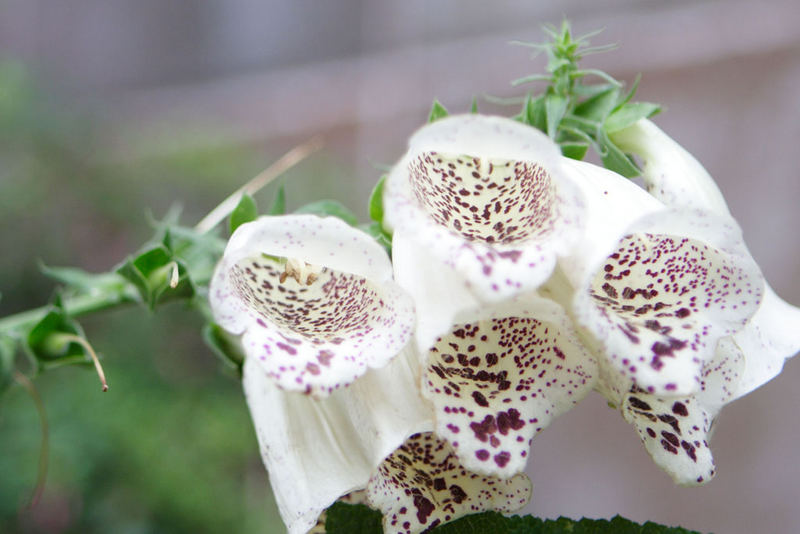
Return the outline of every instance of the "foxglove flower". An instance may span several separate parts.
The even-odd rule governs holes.
[[[385,460],[370,479],[366,489],[368,504],[384,513],[384,532],[388,534],[417,534],[465,515],[490,510],[513,512],[523,507],[529,501],[532,489],[530,480],[523,474],[505,478],[475,474],[464,468],[447,442],[438,438],[433,433],[421,433],[412,436]]]
[[[387,177],[384,192],[385,225],[393,232],[393,256],[396,280],[414,296],[418,317],[416,336],[419,349],[425,352],[438,336],[446,332],[459,312],[477,308],[486,303],[498,302],[535,289],[551,275],[557,258],[569,250],[581,226],[581,202],[579,190],[563,172],[559,148],[542,133],[509,119],[468,114],[441,119],[423,128],[410,138],[408,152]]]
[[[569,162],[586,198],[586,231],[573,254],[562,259],[557,273],[541,290],[569,308],[585,344],[598,356],[599,376],[595,386],[636,430],[655,462],[681,484],[697,484],[709,480],[715,472],[707,435],[719,408],[734,397],[743,371],[741,354],[730,352],[732,336],[742,332],[752,319],[762,299],[764,281],[742,242],[741,233],[733,220],[705,210],[669,207],[619,175],[587,163]]]
[[[290,534],[306,533],[317,525],[321,514],[337,500],[355,491],[363,490],[383,460],[405,442],[410,435],[431,430],[431,412],[418,393],[419,372],[415,357],[403,352],[384,368],[371,370],[350,386],[336,391],[321,399],[281,389],[256,358],[249,357],[244,361],[243,386],[260,447],[262,459],[267,469],[280,514]]]
[[[424,360],[423,393],[435,406],[436,433],[448,441],[465,467],[471,471],[507,478],[524,470],[533,436],[547,426],[555,418],[572,408],[594,387],[597,376],[597,364],[578,339],[563,309],[554,302],[530,294],[468,316],[461,316],[449,332],[438,339]]]
[[[686,485],[703,484],[714,476],[715,468],[708,442],[713,421],[723,406],[764,383],[780,371],[784,360],[800,350],[800,310],[785,303],[763,282],[757,309],[752,310],[752,301],[743,307],[740,296],[748,293],[741,287],[742,277],[729,277],[725,299],[719,301],[718,306],[712,301],[706,310],[726,306],[729,312],[746,308],[751,315],[744,325],[725,336],[707,338],[705,348],[714,347],[713,358],[705,362],[698,377],[699,388],[677,392],[678,388],[649,391],[634,383],[635,376],[620,374],[611,361],[601,358],[597,389],[614,405],[619,407],[626,421],[633,425],[654,461],[678,483]],[[649,121],[644,120],[614,135],[614,139],[624,150],[637,154],[644,162],[644,184],[653,197],[674,209],[689,208],[693,213],[686,221],[693,221],[698,228],[714,226],[708,222],[717,220],[718,233],[739,258],[736,262],[742,266],[753,262],[740,237],[722,196],[712,179],[692,156]],[[619,271],[618,264],[629,254],[626,262],[645,262],[629,249],[613,254],[604,270],[613,276]],[[652,214],[657,212],[652,200],[641,199],[629,202],[631,206],[651,206]],[[628,333],[638,336],[642,329],[635,331],[628,329]],[[612,285],[619,300],[619,288]],[[739,287],[730,294],[734,282]]]
[[[369,369],[383,367],[403,348],[411,336],[414,322],[413,301],[392,279],[392,266],[384,250],[368,235],[333,217],[321,218],[310,214],[264,218],[240,226],[232,236],[210,284],[209,296],[214,319],[228,332],[240,336],[247,357],[257,361],[278,386],[288,391],[298,391],[321,397],[351,383]]]
[[[666,206],[629,181],[614,173],[587,163],[568,162],[577,175],[583,175],[583,189],[586,200],[586,229],[574,252],[561,261],[559,275],[550,282],[551,289],[564,281],[569,289],[557,299],[571,308],[574,319],[589,335],[591,348],[603,357],[620,377],[646,393],[664,396],[692,395],[700,390],[703,366],[714,358],[718,340],[741,330],[756,311],[762,298],[763,280],[757,266],[747,252],[735,221],[704,211],[674,209]]]
[[[649,120],[644,119],[612,135],[614,140],[623,150],[640,156],[643,162],[643,177],[646,188],[654,197],[671,206],[691,206],[727,217],[731,216],[726,203],[713,179],[698,161],[687,151]],[[800,349],[800,309],[785,302],[766,283],[762,305],[745,328],[733,337],[734,346],[742,351],[746,360],[743,375],[739,383],[735,397],[741,396],[767,382],[781,371],[785,359],[795,355]]]

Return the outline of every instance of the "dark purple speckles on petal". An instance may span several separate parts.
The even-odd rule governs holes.
[[[367,497],[369,505],[382,511],[384,515],[384,531],[388,534],[399,533],[408,534],[425,532],[432,527],[458,518],[464,515],[489,510],[512,512],[525,505],[530,497],[531,485],[526,475],[518,475],[508,479],[477,475],[466,470],[446,442],[438,439],[431,433],[415,434],[384,461],[367,485]]]
[[[320,395],[324,395],[353,381],[370,367],[384,364],[401,350],[410,336],[414,318],[411,299],[394,284],[382,286],[356,275],[323,268],[309,284],[305,276],[301,282],[290,276],[284,276],[282,265],[270,259],[259,257],[240,261],[230,269],[230,283],[236,295],[248,309],[255,327],[248,330],[243,337],[243,345],[248,355],[257,357],[282,388]]]
[[[699,389],[702,365],[713,358],[717,340],[728,332],[732,324],[744,324],[755,310],[761,294],[760,281],[750,278],[745,267],[737,264],[731,256],[697,240],[669,235],[638,234],[625,237],[594,277],[589,291],[593,306],[584,325],[604,342],[606,353],[618,372],[634,381],[639,388],[657,393],[688,394]]]
[[[577,343],[553,324],[526,317],[508,317],[455,326],[450,334],[439,339],[428,356],[428,365],[423,382],[423,392],[435,405],[437,430],[441,436],[451,441],[465,466],[481,473],[509,476],[524,469],[531,440],[553,418],[568,410],[594,386],[595,363]]]
[[[426,152],[409,163],[409,178],[412,190],[418,202],[437,223],[450,229],[470,241],[479,241],[491,244],[510,244],[529,239],[539,239],[552,231],[558,218],[558,204],[553,181],[544,168],[532,162],[501,160],[484,161],[470,156]],[[508,251],[508,260],[517,261],[520,251]]]
[[[634,425],[643,443],[655,462],[680,484],[696,484],[700,481],[708,481],[713,477],[715,470],[712,456],[707,442],[711,419],[710,414],[703,409],[695,398],[688,397],[678,400],[659,397],[636,391],[626,397],[622,410],[623,415],[628,422]]]

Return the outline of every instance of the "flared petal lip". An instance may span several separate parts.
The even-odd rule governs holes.
[[[440,374],[444,369],[435,370],[430,367],[430,352],[422,358],[424,366],[422,393],[435,407],[437,434],[453,443],[454,449],[462,464],[468,469],[477,473],[508,478],[523,470],[527,461],[530,440],[541,430],[548,426],[553,419],[566,412],[592,390],[598,374],[595,358],[580,342],[564,309],[557,303],[531,292],[504,303],[458,314],[455,325],[473,324],[483,321],[512,319],[512,331],[516,332],[523,326],[517,322],[531,319],[544,324],[549,336],[561,341],[550,354],[554,362],[551,369],[546,362],[529,369],[524,381],[516,383],[522,375],[509,374],[510,389],[497,392],[497,398],[489,394],[492,388],[483,389],[479,385],[470,396],[465,394],[464,384],[457,386]],[[436,380],[444,390],[457,388],[466,412],[453,411],[452,404],[458,400],[451,392],[435,393],[439,386],[433,386],[429,380]],[[521,350],[507,354],[505,364],[522,356],[538,338],[526,338],[519,339]],[[462,345],[453,351],[467,353],[469,344],[480,346],[480,340],[468,338],[458,339],[458,335],[451,340]],[[499,372],[496,362],[484,370],[482,364],[442,363],[446,367],[461,365],[473,370],[480,368],[482,372]],[[488,352],[509,352],[509,347],[502,343]],[[520,404],[540,405],[541,412],[533,412]],[[497,428],[512,419],[521,415],[522,419],[513,422],[506,428]],[[485,355],[478,351],[466,355],[480,358],[482,363]],[[521,403],[505,401],[519,395],[525,400]],[[555,372],[568,368],[566,380]],[[462,420],[465,415],[472,421],[469,427]],[[584,381],[579,385],[572,385],[572,378]],[[483,379],[475,378],[475,385],[483,383]],[[496,457],[495,462],[488,461],[493,453]],[[550,347],[539,355],[544,357]],[[454,382],[461,383],[459,378],[453,378]],[[473,417],[472,412],[482,414]],[[466,447],[465,442],[474,442]]]
[[[252,356],[264,360],[263,365],[284,388],[325,396],[338,387],[349,384],[369,368],[383,366],[401,350],[411,337],[415,318],[413,301],[392,279],[392,265],[384,249],[368,235],[336,218],[311,215],[292,215],[273,217],[263,217],[239,227],[232,237],[216,270],[209,288],[209,298],[214,317],[218,324],[235,335],[243,335],[244,348]],[[376,292],[374,306],[380,307],[369,327],[352,339],[342,337],[325,344],[318,340],[304,344],[303,339],[292,335],[288,325],[274,324],[251,308],[237,292],[232,279],[234,269],[239,262],[262,256],[290,258],[346,274],[351,274],[369,281]]]
[[[562,167],[563,159],[552,142],[534,129],[506,118],[469,115],[460,115],[441,120],[420,130],[410,138],[408,153],[393,168],[387,179],[384,194],[385,214],[384,225],[391,230],[401,229],[432,251],[441,263],[455,270],[465,277],[468,288],[482,302],[496,302],[538,287],[550,276],[558,257],[567,253],[578,236],[581,226],[582,197],[579,189]],[[545,239],[533,238],[506,243],[469,240],[435,221],[419,204],[411,190],[408,178],[408,167],[421,154],[431,152],[446,153],[492,159],[502,159],[534,163],[545,168],[553,181],[558,201],[558,215],[552,222],[552,232]]]
[[[740,230],[734,221],[727,217],[721,217],[703,210],[682,210],[665,208],[661,211],[648,214],[631,223],[626,230],[626,234],[649,234],[669,235],[694,239],[726,254],[731,261],[748,278],[741,284],[744,291],[741,297],[745,307],[751,310],[750,314],[736,320],[720,321],[714,334],[718,339],[741,331],[755,312],[763,296],[764,279],[756,263],[747,251],[742,239]],[[593,329],[591,325],[601,323],[600,310],[593,304],[589,289],[592,282],[593,274],[600,270],[605,258],[598,256],[595,261],[584,265],[582,280],[579,284],[572,302],[572,307],[577,322],[588,329],[604,345],[611,331]],[[697,392],[700,387],[699,373],[691,383],[685,381],[681,384],[663,383],[656,391],[661,394],[686,395]],[[716,342],[707,347],[705,360],[694,363],[698,374],[705,362],[713,358]],[[651,388],[654,384],[636,384],[646,389]],[[733,302],[734,308],[741,303]]]

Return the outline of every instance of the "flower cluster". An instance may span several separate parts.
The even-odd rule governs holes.
[[[679,484],[703,484],[715,474],[707,436],[720,407],[771,379],[800,347],[800,311],[780,300],[766,284],[714,182],[695,159],[645,118],[613,134],[614,143],[643,160],[644,189],[610,170],[563,157],[557,145],[539,131],[511,119],[474,115],[439,119],[411,136],[408,151],[387,177],[383,188],[384,228],[392,234],[392,260],[371,236],[333,217],[294,215],[259,218],[234,232],[209,288],[215,321],[240,338],[245,355],[243,386],[279,508],[291,534],[310,531],[333,501],[353,495],[383,513],[386,532],[420,532],[473,511],[519,509],[530,497],[531,487],[524,470],[534,436],[592,391],[600,392],[631,423],[654,460]]]

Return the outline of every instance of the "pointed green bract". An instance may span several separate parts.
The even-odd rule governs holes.
[[[555,94],[550,94],[546,96],[544,101],[546,113],[546,132],[550,138],[555,140],[556,138],[558,128],[567,110],[568,101],[566,97]]]
[[[542,44],[518,43],[547,53],[547,74],[527,76],[514,81],[512,85],[540,81],[548,82],[543,93],[537,96],[527,95],[522,111],[515,118],[544,132],[561,146],[562,154],[573,159],[583,159],[589,147],[593,147],[601,157],[604,166],[629,178],[640,175],[641,171],[631,159],[609,140],[608,134],[624,128],[643,118],[649,117],[661,110],[657,104],[641,102],[634,103],[630,102],[638,86],[638,76],[629,92],[622,94],[622,83],[600,70],[579,68],[578,64],[584,56],[608,50],[614,46],[589,46],[589,39],[599,31],[574,38],[566,20],[560,28],[544,27],[552,41]],[[600,78],[600,83],[586,82],[592,78]]]
[[[269,215],[282,215],[286,213],[286,197],[285,188],[283,184],[281,184],[276,193],[276,195],[272,205],[269,211]]]
[[[600,131],[599,138],[597,141],[601,149],[601,156],[603,164],[606,168],[628,178],[632,178],[640,175],[641,171],[628,155],[626,155],[617,145],[613,143],[603,131]]]
[[[159,303],[170,299],[183,298],[191,298],[195,293],[194,283],[190,278],[186,263],[176,255],[173,246],[172,232],[165,230],[160,243],[156,243],[145,247],[135,256],[131,256],[117,268],[116,272],[135,286],[139,293],[141,301],[152,310]]]
[[[547,116],[544,103],[544,94],[534,98],[529,94],[527,98],[521,114],[521,118],[522,122],[542,131],[547,131]]]
[[[449,116],[449,112],[447,110],[438,100],[434,100],[428,119],[428,123],[431,123],[439,119]]]
[[[369,217],[378,224],[382,224],[384,215],[383,204],[383,196],[384,184],[387,176],[384,173],[380,178],[373,189],[370,196],[368,204]]]
[[[51,267],[43,264],[39,266],[43,274],[63,284],[71,289],[81,292],[98,292],[108,290],[118,289],[125,284],[125,280],[116,273],[111,272],[107,273],[90,273],[79,268],[67,267]]]
[[[80,344],[73,342],[66,342],[62,339],[64,335],[84,337],[83,331],[78,323],[70,318],[57,300],[50,308],[46,315],[31,328],[24,342],[24,347],[29,354],[33,356],[38,366],[44,369],[62,365],[78,363],[91,363],[89,356]]]
[[[477,98],[475,97],[473,97],[472,103],[470,111],[471,113],[476,114],[478,113],[478,107]]]
[[[243,193],[238,204],[231,213],[229,217],[229,231],[231,234],[242,224],[255,220],[258,216],[258,211],[256,203],[252,196],[246,193]]]
[[[576,106],[574,110],[574,114],[588,120],[602,123],[609,115],[615,107],[619,98],[619,87],[612,87],[601,92],[586,99]]]
[[[590,145],[586,142],[561,142],[560,146],[562,154],[566,157],[577,160],[582,160],[585,156]]]
[[[651,117],[661,111],[661,107],[657,104],[646,102],[635,102],[633,103],[627,103],[618,108],[605,119],[604,126],[606,133],[610,134],[626,128],[632,125],[641,119]]]

